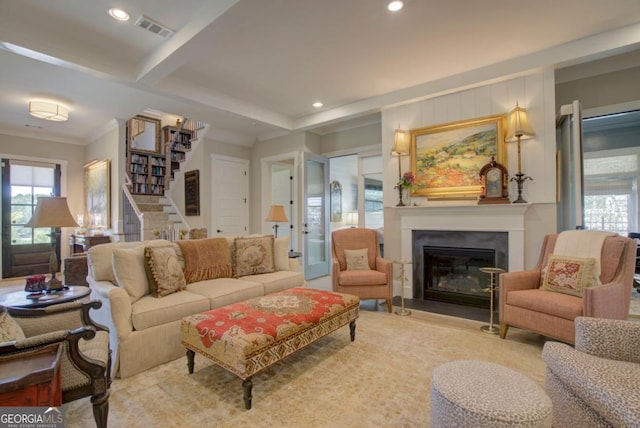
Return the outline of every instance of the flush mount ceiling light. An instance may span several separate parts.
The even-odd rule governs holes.
[[[130,15],[125,11],[119,8],[112,8],[108,10],[109,15],[114,19],[120,21],[127,21],[130,19]]]
[[[29,113],[33,116],[41,119],[59,122],[67,121],[69,117],[68,110],[66,107],[52,102],[40,101],[31,101],[29,104]]]
[[[312,106],[315,108],[319,108],[323,107],[323,103],[319,101],[317,101],[312,104]]]
[[[391,0],[387,2],[387,9],[392,12],[396,12],[402,9],[403,7],[403,1],[401,0]]]

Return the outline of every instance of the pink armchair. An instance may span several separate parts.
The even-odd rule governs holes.
[[[533,331],[545,336],[574,345],[575,335],[574,319],[579,316],[627,320],[635,265],[636,245],[634,240],[621,236],[612,236],[605,239],[601,253],[601,272],[600,277],[601,285],[586,288],[581,297],[540,289],[542,270],[547,264],[547,259],[553,252],[558,234],[545,235],[539,260],[535,268],[527,271],[504,273],[500,275],[499,296],[500,337],[505,339],[509,325]]]
[[[363,228],[338,229],[332,233],[332,291],[355,295],[362,299],[382,299],[386,300],[389,313],[392,313],[393,284],[392,263],[381,257],[376,230]],[[347,264],[344,250],[358,250],[368,248],[368,262],[369,270],[347,270]]]

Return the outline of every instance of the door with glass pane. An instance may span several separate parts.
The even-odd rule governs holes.
[[[583,167],[582,138],[582,122],[580,102],[575,100],[572,104],[561,106],[561,115],[557,125],[557,139],[560,173],[558,190],[560,198],[558,206],[557,218],[559,231],[580,228],[584,227]]]
[[[60,181],[60,165],[2,159],[2,278],[17,277],[34,274],[43,274],[49,272],[49,260],[51,252],[51,228],[36,228],[24,227],[34,212],[38,197],[55,195],[59,197]],[[60,243],[57,241],[56,250],[58,261],[60,258]]]
[[[303,226],[304,242],[303,255],[305,279],[312,279],[329,274],[330,261],[329,250],[329,167],[328,158],[304,152],[303,158],[304,194],[304,217]]]

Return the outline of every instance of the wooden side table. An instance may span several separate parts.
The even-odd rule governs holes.
[[[111,242],[111,237],[106,235],[101,236],[89,235],[79,235],[71,234],[69,236],[70,254],[74,254],[79,253],[86,252],[93,246],[97,245]]]
[[[62,394],[60,361],[62,353],[62,344],[53,344],[35,351],[16,354],[0,359],[0,406],[40,406],[57,407],[62,405]]]

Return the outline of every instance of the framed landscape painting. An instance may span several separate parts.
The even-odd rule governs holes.
[[[416,187],[412,190],[412,195],[429,197],[431,199],[467,199],[476,198],[481,194],[482,188],[480,169],[494,157],[496,161],[504,165],[506,160],[505,132],[506,115],[496,115],[487,117],[450,123],[411,130],[411,170],[416,176]]]
[[[85,213],[85,221],[89,227],[98,226],[104,227],[108,229],[111,228],[110,207],[110,160],[97,160],[89,163],[84,166]]]

